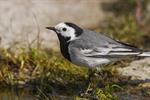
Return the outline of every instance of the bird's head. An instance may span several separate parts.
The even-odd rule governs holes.
[[[48,29],[55,31],[57,33],[58,37],[67,41],[72,41],[76,39],[82,34],[83,30],[78,26],[72,23],[66,22],[61,23],[58,24],[54,27],[45,27]]]

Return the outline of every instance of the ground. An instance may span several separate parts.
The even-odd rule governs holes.
[[[66,60],[61,56],[60,52],[56,52],[48,49],[32,48],[19,48],[19,52],[15,53],[9,49],[0,48],[0,55],[1,53],[0,60],[1,60],[0,65],[0,84],[1,90],[0,97],[5,98],[5,97],[9,98],[16,98],[29,97],[23,99],[26,100],[35,98],[42,99],[47,99],[45,100],[51,99],[55,100],[64,98],[70,100],[72,99],[79,100],[82,98],[84,100],[90,99],[113,100],[124,100],[122,99],[129,100],[143,100],[141,99],[147,100],[150,96],[150,88],[148,77],[149,79],[149,70],[148,70],[150,66],[149,62],[149,58],[132,58],[120,61],[104,66],[100,72],[95,72],[97,73],[92,79],[90,90],[86,95],[82,97],[81,95],[87,88],[86,82],[88,78],[88,69],[80,66],[76,66],[72,64]],[[137,25],[136,22],[132,16],[128,16],[114,21],[110,19],[108,19],[112,22],[106,21],[110,24],[102,25],[95,29],[95,31],[100,32],[102,31],[113,38],[132,44],[144,49],[149,49],[149,43],[150,38],[148,33]]]

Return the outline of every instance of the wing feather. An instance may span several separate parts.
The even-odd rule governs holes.
[[[73,42],[69,45],[71,45],[71,48],[78,48],[78,52],[81,52],[78,54],[81,54],[85,56],[86,57],[103,57],[108,56],[106,57],[112,56],[117,58],[117,56],[128,56],[141,54],[142,50],[139,49],[135,47],[128,44],[117,41],[105,36],[106,35],[98,34],[94,33],[90,31],[90,33],[89,34],[85,34],[85,35],[80,38],[82,39],[78,39],[74,41],[71,41]],[[93,36],[94,35],[96,36]],[[89,38],[90,37],[92,38]],[[96,40],[98,41],[95,41]]]

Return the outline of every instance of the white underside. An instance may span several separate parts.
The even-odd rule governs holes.
[[[86,57],[88,58],[83,59],[86,60],[89,66],[92,67],[98,66],[104,64],[110,63],[110,60],[105,58],[92,58]]]

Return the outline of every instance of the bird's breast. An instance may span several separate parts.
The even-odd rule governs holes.
[[[68,49],[69,43],[65,44],[60,44],[60,47],[61,53],[67,60],[71,61],[69,51]]]

